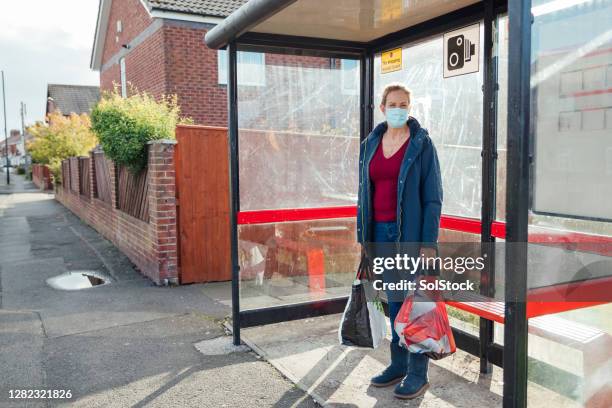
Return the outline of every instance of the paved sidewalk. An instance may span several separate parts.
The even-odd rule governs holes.
[[[193,346],[206,347],[204,340],[217,338],[230,343],[222,324],[229,312],[228,307],[203,294],[204,284],[175,287],[157,287],[137,273],[128,259],[111,244],[54,200],[52,195],[33,191],[23,179],[14,191],[28,191],[28,193],[8,193],[5,185],[0,196],[0,368],[0,407],[44,407],[65,406],[90,407],[315,407],[315,402],[272,367],[250,351],[216,355],[203,355]],[[110,284],[77,291],[62,291],[49,288],[45,279],[74,270],[93,270],[109,276],[113,280]],[[72,400],[9,400],[10,389],[51,389],[72,390]]]
[[[389,337],[380,347],[374,350],[339,345],[337,330],[340,318],[339,314],[242,329],[241,335],[245,343],[262,356],[301,388],[305,390],[324,406],[335,407],[375,408],[382,407],[425,407],[430,408],[473,407],[493,408],[502,406],[503,384],[503,369],[494,366],[491,374],[480,374],[479,369],[479,359],[460,349],[451,356],[438,361],[431,361],[428,375],[431,386],[423,396],[409,401],[397,400],[393,395],[393,387],[377,388],[370,385],[370,378],[383,370],[389,360]],[[530,381],[528,385],[529,405],[535,407],[578,408],[580,404]]]
[[[12,168],[9,178],[10,183],[7,184],[6,168],[2,168],[0,171],[0,194],[11,194],[16,193],[35,192],[40,190],[30,181],[25,179],[24,175],[17,175]]]

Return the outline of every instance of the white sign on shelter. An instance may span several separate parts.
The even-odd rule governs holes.
[[[447,78],[460,75],[477,72],[479,71],[480,51],[480,28],[479,24],[475,24],[445,33],[443,37],[444,49],[444,68],[443,77]]]

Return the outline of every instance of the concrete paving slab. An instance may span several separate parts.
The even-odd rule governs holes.
[[[7,263],[23,261],[26,260],[31,259],[31,247],[29,242],[11,242],[13,241],[0,245],[0,258],[3,264]]]
[[[201,285],[201,289],[204,294],[212,299],[215,299],[217,302],[231,306],[231,282],[212,282]]]
[[[26,180],[24,175],[19,175],[12,169],[9,176],[9,182],[7,185],[7,180],[6,169],[2,168],[0,172],[0,194],[10,194],[28,192],[35,192],[40,190],[29,180]]]
[[[284,303],[278,298],[264,294],[251,288],[241,288],[241,307],[244,309],[266,307]],[[208,297],[230,308],[232,303],[231,296],[231,282],[214,282],[212,283],[207,283],[202,285],[202,293]]]
[[[310,292],[308,288],[302,286],[302,289],[297,293],[285,295],[273,296],[267,295],[253,288],[241,288],[241,310],[253,309],[311,301],[346,296],[350,290],[349,286],[345,288],[337,287],[327,289],[323,292]],[[209,297],[216,300],[218,302],[231,307],[231,282],[215,282],[203,285],[203,292]]]
[[[222,319],[228,315],[229,311],[227,307],[218,304],[202,295],[194,288],[160,288],[152,285],[144,287],[141,283],[129,282],[116,285],[112,284],[74,292],[67,292],[63,296],[54,298],[52,302],[46,302],[45,307],[41,311],[41,316],[50,337],[61,336],[157,319],[183,313],[196,312],[206,313],[213,318]]]
[[[195,348],[201,353],[207,356],[231,354],[229,353],[252,351],[248,346],[243,344],[237,345],[233,345],[233,338],[230,336],[221,336],[216,338],[204,340],[200,342],[194,344]]]
[[[2,283],[2,289],[4,293],[5,307],[11,309],[37,309],[36,303],[40,299],[30,298],[35,293],[37,294],[43,291],[48,287],[45,282],[46,279],[60,274],[66,272],[66,268],[62,258],[48,258],[50,259],[39,260],[31,259],[14,262],[4,263],[1,271]]]
[[[479,362],[475,357],[459,350],[454,355],[440,361],[432,361],[429,372],[431,387],[423,397],[409,402],[400,401],[393,397],[392,388],[377,388],[370,386],[369,379],[383,369],[388,363],[388,341],[376,350],[347,347],[338,344],[337,329],[340,315],[327,316],[244,329],[240,332],[244,341],[302,389],[306,391],[323,405],[350,407],[392,407],[396,406],[447,407],[494,407],[502,405],[503,371],[496,366],[491,374],[484,375],[479,372]],[[545,406],[547,401],[554,401],[556,407],[574,407],[577,403],[530,382],[530,403],[534,406]]]
[[[68,271],[61,258],[52,258],[40,261],[30,261],[6,265],[2,270],[3,294],[3,307],[16,310],[23,309],[39,311],[48,336],[55,337],[152,320],[190,312],[204,312],[216,318],[224,318],[229,312],[229,308],[216,302],[202,294],[197,285],[177,287],[157,287],[149,281],[144,279],[122,282],[111,282],[110,284],[77,291],[64,291],[50,288],[45,280]]]
[[[87,394],[106,390],[138,379],[178,370],[199,361],[200,355],[191,344],[197,341],[222,335],[224,332],[216,321],[202,315],[184,315],[170,317],[119,327],[90,331],[80,334],[48,339],[45,349],[45,364],[49,377],[49,386],[68,387],[72,389],[77,399]]]
[[[47,216],[55,214],[60,204],[55,201],[53,194],[33,192],[28,194],[13,194],[6,196],[1,196],[3,199],[0,208],[4,208],[2,216],[11,217],[29,215]]]
[[[31,389],[45,389],[45,376],[42,364],[43,339],[44,335],[41,323],[36,313],[32,312],[20,312],[0,310],[0,367],[2,368],[0,378],[0,407],[18,407],[22,406],[37,407],[42,407],[47,404],[43,401],[28,401],[10,400],[10,390]]]
[[[258,360],[252,353],[236,353],[220,356],[204,356],[195,349],[194,344],[204,339],[221,336],[225,333],[220,324],[202,315],[191,314],[116,328],[108,329],[49,340],[45,350],[45,363],[49,379],[49,387],[59,387],[72,390],[75,398],[57,406],[92,407],[166,407],[170,406],[191,407],[234,407],[273,406],[282,400],[298,401],[304,396],[266,363]]]
[[[23,216],[15,216],[11,217],[4,217],[0,218],[0,235],[3,236],[22,235],[26,236],[29,232],[29,227],[27,222],[27,218]]]

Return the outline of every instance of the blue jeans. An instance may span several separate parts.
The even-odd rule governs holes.
[[[408,365],[407,374],[403,381],[396,388],[396,393],[401,395],[412,394],[422,387],[423,385],[428,383],[428,362],[429,358],[424,354],[410,353],[403,354],[399,353],[395,359],[409,359]],[[396,318],[404,301],[391,301],[398,299],[398,293],[394,292],[395,296],[391,296],[391,292],[387,291],[389,314],[392,329],[391,360],[391,367],[398,366],[400,362],[394,361],[394,355],[393,351],[394,347],[399,348],[399,337],[394,328]],[[374,226],[374,241],[377,243],[394,242],[398,235],[396,222],[384,223],[376,222]],[[375,247],[375,256],[393,256],[394,254],[384,252],[391,252],[391,249],[385,246]],[[387,274],[383,274],[383,279],[386,283],[390,280],[396,281],[400,276],[396,273],[391,273]]]
[[[383,243],[386,242],[393,242],[397,239],[398,233],[396,222],[376,222],[374,226],[374,241]],[[389,316],[392,330],[392,343],[399,343],[399,337],[395,331],[394,326],[395,319],[398,314],[403,302],[388,300]],[[392,299],[396,296],[392,296],[388,291],[387,294],[387,299]],[[389,275],[384,275],[383,278],[385,281],[389,279]]]

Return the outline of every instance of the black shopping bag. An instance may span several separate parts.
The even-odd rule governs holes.
[[[372,275],[371,266],[368,258],[364,252],[358,269],[356,278],[352,285],[350,296],[340,322],[339,333],[339,342],[344,345],[373,348],[377,347],[386,334],[386,322],[381,302],[378,297],[369,301],[366,292],[366,285],[371,285]]]

